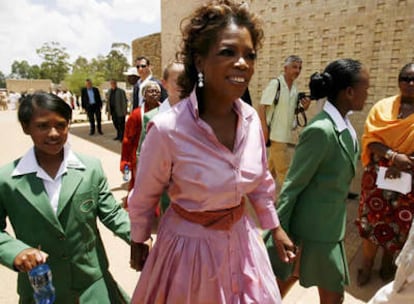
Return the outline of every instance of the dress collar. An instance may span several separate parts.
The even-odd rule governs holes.
[[[16,167],[13,171],[11,176],[27,175],[25,174],[35,173],[39,172],[41,167],[39,165],[35,156],[34,147],[32,147],[19,161]],[[67,142],[64,146],[64,158],[61,167],[66,171],[67,168],[79,169],[82,170],[86,168],[85,166],[70,148],[70,144]]]

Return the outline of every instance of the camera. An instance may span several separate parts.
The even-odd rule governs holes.
[[[309,97],[310,99],[310,97],[308,94],[307,96],[305,92],[299,92],[298,95],[298,101],[304,98]]]

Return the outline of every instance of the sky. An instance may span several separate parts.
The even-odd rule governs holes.
[[[106,55],[110,52],[112,43],[121,42],[129,44],[135,39],[161,31],[160,10],[160,0],[0,0],[0,70],[5,75],[10,74],[13,61],[27,60],[30,65],[41,63],[41,59],[36,52],[45,42],[59,41],[61,47],[66,48],[66,52],[71,56],[70,63],[80,56],[90,59],[102,55]]]

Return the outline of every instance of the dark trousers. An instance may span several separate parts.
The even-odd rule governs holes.
[[[117,132],[117,139],[122,140],[123,138],[125,127],[125,116],[112,116],[112,118],[113,124]]]
[[[87,111],[87,115],[89,120],[90,126],[90,133],[93,134],[95,133],[95,116],[96,118],[97,128],[99,133],[102,133],[101,122],[101,108],[95,105],[90,105]]]

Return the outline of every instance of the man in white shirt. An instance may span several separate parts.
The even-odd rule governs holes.
[[[302,59],[295,55],[291,55],[285,60],[284,67],[284,72],[277,78],[271,80],[263,92],[260,103],[259,111],[259,115],[261,119],[265,140],[271,139],[270,152],[268,162],[270,172],[280,186],[282,185],[289,167],[291,159],[288,149],[288,144],[294,144],[294,140],[292,131],[294,124],[295,115],[298,99],[298,92],[295,81],[300,74],[302,67]],[[309,107],[310,99],[307,96],[299,101],[305,110]],[[270,135],[267,127],[270,122]],[[274,107],[275,99],[277,100]]]

